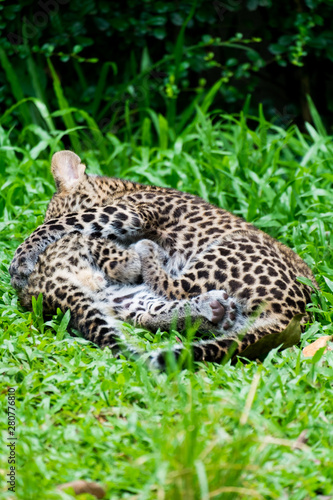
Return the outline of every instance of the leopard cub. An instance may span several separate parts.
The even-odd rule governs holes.
[[[59,307],[62,311],[71,310],[71,325],[79,330],[88,339],[102,347],[110,347],[116,355],[121,347],[128,351],[133,351],[123,335],[121,325],[125,321],[154,332],[159,328],[168,329],[173,325],[182,330],[188,321],[197,322],[200,333],[211,331],[218,335],[227,332],[230,322],[238,329],[244,325],[244,319],[240,307],[223,291],[211,291],[187,300],[170,300],[160,297],[142,282],[141,259],[134,244],[128,248],[106,239],[85,236],[78,232],[74,232],[49,245],[39,258],[26,286],[19,290],[20,301],[25,307],[30,308],[32,296],[37,298],[39,293],[43,293],[43,308],[45,314],[54,314]]]

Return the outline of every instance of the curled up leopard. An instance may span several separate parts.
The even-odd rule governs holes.
[[[17,249],[10,267],[12,282],[24,306],[31,307],[31,297],[43,293],[45,311],[52,313],[59,307],[64,311],[70,308],[72,324],[88,339],[103,347],[109,346],[116,354],[125,342],[121,329],[123,320],[144,327],[154,332],[159,328],[166,329],[175,321],[177,328],[184,328],[187,317],[200,322],[199,332],[212,332],[214,338],[192,343],[193,360],[221,362],[232,348],[233,355],[242,354],[248,358],[257,357],[258,351],[263,354],[282,343],[282,332],[284,347],[295,343],[304,324],[309,320],[306,305],[310,300],[311,289],[297,280],[299,276],[307,277],[317,287],[313,274],[303,260],[290,249],[240,218],[193,195],[166,188],[142,185],[131,181],[85,174],[85,167],[77,155],[69,151],[54,153],[51,166],[57,189],[49,204],[43,224]],[[164,367],[166,351],[158,349],[150,356],[153,366]],[[185,347],[178,345],[173,350],[178,358]]]

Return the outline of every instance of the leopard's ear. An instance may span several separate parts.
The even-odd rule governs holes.
[[[58,191],[66,191],[71,190],[76,187],[84,179],[86,166],[81,163],[81,160],[78,155],[70,151],[61,151],[55,153],[52,158],[51,169],[56,185]]]

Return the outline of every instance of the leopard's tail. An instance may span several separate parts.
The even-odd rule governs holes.
[[[184,359],[188,352],[195,362],[203,361],[220,363],[225,362],[238,355],[250,360],[262,359],[267,355],[270,350],[279,347],[283,349],[297,344],[300,340],[300,336],[302,332],[302,320],[305,314],[299,314],[294,317],[286,328],[281,324],[280,319],[272,318],[265,323],[259,319],[253,323],[253,325],[237,333],[226,335],[209,340],[193,343],[188,346],[178,345],[171,350],[163,349],[158,349],[151,354],[149,360],[151,366],[158,369],[163,370],[166,368],[168,356],[171,354],[177,360]]]

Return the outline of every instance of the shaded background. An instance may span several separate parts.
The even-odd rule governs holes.
[[[0,75],[1,105],[3,112],[24,97],[37,97],[52,111],[68,105],[87,111],[95,120],[102,131],[121,133],[127,114],[134,126],[150,108],[166,116],[170,127],[181,129],[186,120],[185,109],[189,112],[214,83],[220,80],[219,90],[214,99],[215,107],[227,113],[239,112],[250,95],[246,105],[249,114],[258,114],[258,104],[262,103],[266,118],[279,125],[297,124],[303,130],[305,121],[311,121],[306,94],[311,96],[326,126],[332,127],[332,111],[333,3],[327,0],[296,0],[288,2],[274,2],[270,0],[183,1],[179,2],[146,1],[44,0],[37,2],[26,0],[17,5],[1,5],[1,29],[0,56],[2,71]],[[34,105],[28,102],[23,110],[22,106],[8,118],[15,125],[25,125],[33,120],[36,124],[45,125]],[[77,116],[76,124],[84,120]]]

